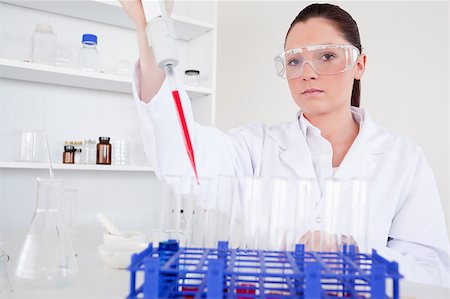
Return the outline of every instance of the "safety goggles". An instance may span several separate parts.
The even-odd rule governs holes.
[[[282,78],[287,79],[292,79],[300,77],[303,73],[304,67],[307,62],[318,75],[331,75],[343,72],[349,69],[355,65],[356,61],[360,54],[359,49],[352,45],[343,45],[330,44],[326,45],[315,45],[291,49],[275,56],[274,60],[277,74]]]

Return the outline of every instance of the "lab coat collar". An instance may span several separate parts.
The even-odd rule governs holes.
[[[352,110],[363,117],[363,122],[358,135],[336,173],[334,178],[366,178],[370,177],[376,167],[374,159],[374,155],[381,154],[391,151],[394,145],[394,140],[390,134],[383,128],[372,121],[370,115],[361,108],[352,107]],[[270,135],[278,144],[282,150],[280,157],[300,178],[314,178],[316,177],[311,157],[311,154],[297,118],[296,120],[289,123],[284,126],[277,126],[270,130]]]

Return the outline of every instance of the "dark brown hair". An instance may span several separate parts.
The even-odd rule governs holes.
[[[341,33],[345,39],[356,47],[362,52],[362,49],[359,32],[357,24],[349,14],[338,6],[330,4],[311,4],[302,10],[297,16],[291,24],[286,36],[285,40],[294,25],[301,22],[305,22],[312,18],[318,17],[326,19],[332,22]],[[351,100],[351,105],[358,107],[360,106],[360,99],[361,91],[360,80],[355,79],[353,86]]]

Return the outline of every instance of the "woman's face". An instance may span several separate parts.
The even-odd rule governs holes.
[[[357,63],[347,71],[332,75],[320,75],[316,73],[308,63],[304,65],[303,74],[299,77],[288,80],[290,90],[296,104],[306,113],[311,115],[320,114],[326,114],[350,106],[353,83],[354,79],[361,79],[365,68],[365,56],[364,54],[357,58]],[[300,22],[293,26],[285,42],[285,50],[313,45],[328,44],[350,44],[332,24],[330,21],[322,18],[312,18],[305,22]]]

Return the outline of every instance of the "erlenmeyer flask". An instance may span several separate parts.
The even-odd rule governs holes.
[[[60,212],[61,199],[63,193],[62,184],[62,180],[52,179],[43,179],[37,178],[37,200],[36,209],[31,222],[29,230],[18,257],[14,276],[17,283],[27,287],[62,287],[68,285],[76,274],[78,269],[70,239],[67,234],[62,216]]]
[[[7,270],[7,263],[9,259],[9,257],[6,253],[2,248],[1,245],[1,241],[0,243],[0,299],[4,299],[11,298],[12,294],[12,290]]]

